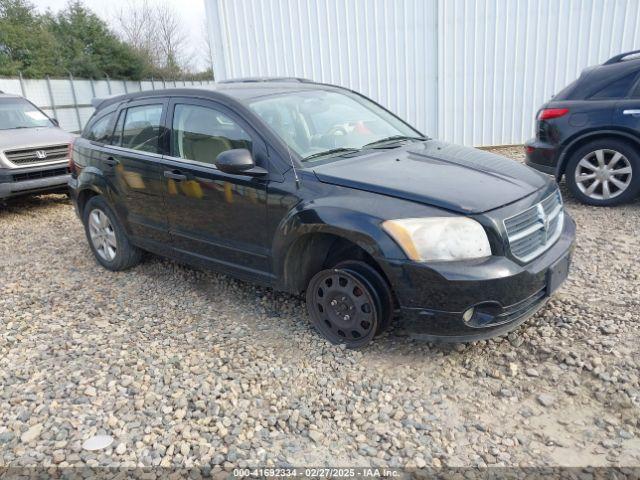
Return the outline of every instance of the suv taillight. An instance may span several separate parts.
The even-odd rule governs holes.
[[[73,159],[73,150],[74,140],[71,140],[68,146],[67,154],[68,158],[68,166],[70,173],[74,174],[78,173],[76,171],[76,167],[75,163]]]
[[[548,120],[561,117],[569,113],[569,109],[565,108],[547,108],[549,109],[544,109],[539,112],[538,116],[538,120]]]

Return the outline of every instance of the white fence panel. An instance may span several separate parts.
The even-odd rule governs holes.
[[[212,85],[213,81],[196,82],[172,81],[140,81],[71,79],[36,79],[0,78],[0,91],[24,96],[40,108],[48,115],[57,119],[63,129],[73,132],[79,132],[93,113],[92,99],[126,93],[163,88],[171,88],[187,85]]]
[[[104,80],[100,80],[98,81],[94,81],[94,85],[95,95],[98,98],[105,97],[110,95],[110,82],[108,82]]]

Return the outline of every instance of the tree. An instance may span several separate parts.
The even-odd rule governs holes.
[[[184,29],[180,16],[172,6],[165,2],[156,2],[152,3],[148,0],[130,0],[129,4],[119,11],[115,18],[115,22],[122,39],[127,43],[135,48],[138,53],[149,61],[153,75],[168,78],[177,78],[183,75],[191,69],[192,56],[187,45],[187,34]]]
[[[60,73],[53,54],[57,49],[56,40],[46,26],[41,16],[37,14],[33,5],[25,0],[0,0],[0,74],[8,76],[16,76],[20,72],[27,77],[42,77],[46,75],[55,75]]]
[[[159,55],[158,42],[158,35],[155,26],[155,22],[153,12],[153,8],[148,0],[140,0],[137,2],[130,0],[127,6],[120,9],[116,15],[114,20],[123,41],[132,47],[145,62],[147,71],[151,73],[155,69]]]
[[[49,27],[56,39],[59,47],[56,57],[61,68],[65,69],[79,77],[92,78],[108,75],[115,78],[127,78],[138,79],[142,77],[145,72],[145,65],[133,49],[118,38],[99,17],[85,7],[80,1],[76,0],[68,4],[67,8],[54,16],[49,14]]]

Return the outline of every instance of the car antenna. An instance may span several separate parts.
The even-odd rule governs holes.
[[[284,142],[286,146],[290,161],[294,176],[297,188],[300,188],[300,180],[296,170],[295,165],[291,151],[289,145]]]

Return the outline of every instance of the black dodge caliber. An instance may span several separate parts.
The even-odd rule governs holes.
[[[305,292],[310,321],[329,341],[359,348],[397,319],[426,338],[453,341],[477,340],[510,331],[538,310],[567,277],[576,225],[564,211],[561,196],[553,180],[519,163],[482,151],[432,140],[371,100],[347,89],[296,79],[249,79],[219,84],[211,89],[177,89],[129,94],[96,101],[96,112],[72,147],[70,191],[78,213],[84,224],[89,244],[98,262],[109,270],[123,270],[138,263],[144,250],[297,294]]]

